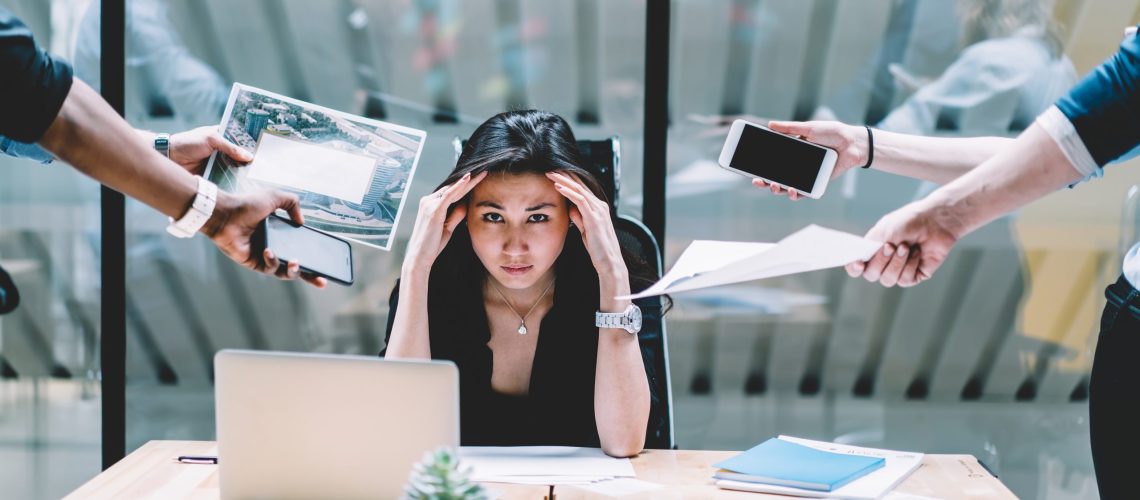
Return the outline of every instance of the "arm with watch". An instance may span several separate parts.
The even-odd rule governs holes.
[[[260,222],[279,208],[286,210],[296,222],[304,223],[297,197],[277,190],[235,195],[219,191],[215,185],[189,172],[188,167],[201,161],[192,157],[205,151],[200,142],[186,143],[196,148],[169,150],[175,160],[182,153],[183,168],[155,150],[153,144],[139,139],[141,132],[134,130],[92,89],[80,80],[75,79],[60,110],[38,143],[56,156],[90,177],[167,215],[173,221],[167,231],[186,239],[201,231],[229,258],[247,268],[284,279],[301,278],[318,287],[326,285],[324,278],[302,275],[296,262],[279,271],[277,257],[268,249],[261,255],[252,255],[250,238]],[[188,132],[203,138],[204,146],[218,149],[230,154],[221,143],[211,144],[207,127]]]
[[[594,315],[599,337],[595,377],[594,410],[602,449],[609,455],[617,457],[635,456],[644,448],[651,407],[650,389],[638,337],[643,322],[640,309],[628,300],[614,298],[630,295],[629,273],[610,216],[609,205],[597,197],[577,179],[566,174],[553,172],[546,174],[559,192],[571,202],[570,219],[582,234],[583,241],[599,277],[599,311]]]

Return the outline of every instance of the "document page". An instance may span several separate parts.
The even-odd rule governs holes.
[[[270,183],[302,191],[306,191],[361,204],[372,182],[373,169],[378,160],[368,156],[334,149],[264,132],[260,137],[252,162],[247,167],[251,179]]]
[[[869,259],[882,244],[855,235],[814,225],[810,225],[775,244],[697,240],[688,247],[674,266],[662,279],[644,291],[624,298],[638,298],[699,289],[842,266],[853,261]]]
[[[460,454],[462,462],[472,467],[472,480],[477,481],[525,484],[583,484],[623,477],[636,477],[635,471],[629,459],[611,458],[596,448],[556,447],[547,446],[523,447],[460,447]]]

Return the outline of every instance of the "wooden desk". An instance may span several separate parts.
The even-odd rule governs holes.
[[[633,460],[638,479],[661,485],[666,488],[620,497],[624,499],[761,499],[793,499],[787,496],[725,490],[717,488],[711,478],[714,468],[712,464],[740,453],[735,451],[648,450]],[[935,455],[927,454],[919,468],[895,488],[895,492],[938,498],[971,499],[1018,499],[1009,489],[983,467],[970,455]],[[556,500],[603,499],[612,497],[591,492],[575,486],[563,485],[555,488]]]
[[[174,459],[180,455],[216,455],[216,443],[203,441],[151,441],[133,452],[117,464],[94,478],[69,495],[68,499],[115,498],[218,499],[219,491],[216,465],[180,464]],[[648,450],[633,460],[638,479],[665,487],[621,498],[629,499],[701,499],[710,498],[743,499],[773,498],[786,500],[792,497],[720,490],[711,482],[712,464],[738,453],[726,451]],[[927,455],[922,465],[896,488],[897,492],[936,498],[963,498],[1014,499],[1018,498],[996,478],[990,474],[971,455]],[[488,483],[486,489],[504,500],[542,500],[548,493],[550,487]],[[562,485],[555,488],[556,500],[598,499],[614,497],[597,494],[575,486]]]

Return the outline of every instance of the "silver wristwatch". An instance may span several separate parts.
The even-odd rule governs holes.
[[[634,304],[630,304],[623,312],[617,313],[609,313],[597,312],[595,319],[597,328],[620,328],[625,330],[631,334],[636,334],[641,330],[642,324],[642,314],[640,308]]]
[[[154,140],[154,149],[165,157],[169,158],[170,154],[170,134],[164,133],[158,133]]]

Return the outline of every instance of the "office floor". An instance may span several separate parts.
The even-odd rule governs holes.
[[[680,447],[699,449],[741,449],[779,433],[858,444],[939,453],[972,453],[982,460],[1022,499],[1088,499],[1097,497],[1087,439],[1087,408],[1084,404],[1028,405],[1011,402],[892,402],[823,396],[806,398],[796,395],[737,396],[720,394],[705,396],[675,396],[676,437]],[[6,499],[57,499],[99,472],[99,398],[94,386],[72,381],[0,381],[0,488]],[[131,448],[151,439],[211,439],[213,434],[212,393],[208,387],[133,386],[128,395]]]

